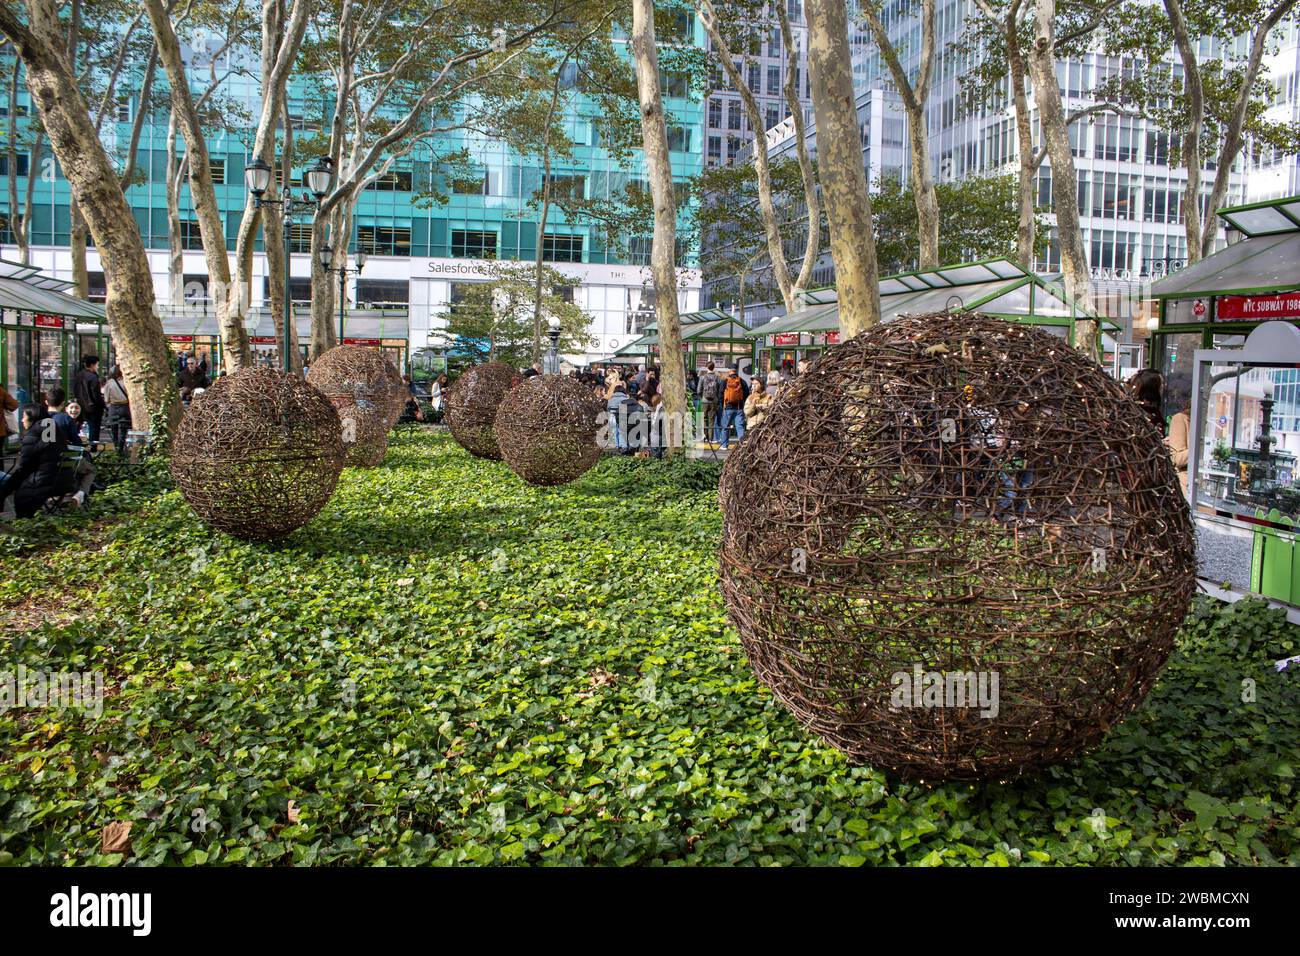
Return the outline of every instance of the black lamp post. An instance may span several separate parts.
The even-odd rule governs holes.
[[[332,250],[328,246],[322,250],[320,255],[321,263],[326,272],[331,271],[338,273],[339,279],[339,316],[338,335],[339,343],[343,344],[345,333],[346,303],[346,284],[348,274],[353,273],[359,276],[363,269],[368,255],[364,250],[360,250],[355,254],[356,264],[356,269],[348,269],[346,253],[339,267],[331,269],[332,255]]]
[[[286,372],[291,371],[291,357],[289,353],[293,316],[291,277],[291,229],[295,214],[311,211],[314,215],[318,210],[322,199],[329,193],[334,175],[332,163],[327,157],[321,157],[303,173],[308,195],[294,198],[287,182],[283,191],[283,198],[275,200],[263,198],[273,180],[274,169],[259,158],[245,167],[246,186],[252,195],[257,208],[279,206],[284,237],[285,259],[284,280],[283,349],[283,367]]]

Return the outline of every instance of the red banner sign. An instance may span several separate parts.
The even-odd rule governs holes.
[[[774,335],[774,343],[776,347],[791,346],[797,346],[799,343],[799,333],[780,333]]]
[[[64,320],[56,316],[44,314],[36,314],[34,317],[34,324],[39,327],[62,329],[64,326]]]
[[[194,336],[190,335],[168,335],[167,337],[168,341],[175,342],[186,343],[193,342]]]
[[[1273,319],[1285,319],[1300,318],[1300,291],[1273,295],[1251,296],[1220,296],[1217,301],[1216,317],[1218,321],[1235,321],[1239,320],[1262,321]]]
[[[829,345],[839,344],[840,340],[840,333],[837,329],[836,331],[827,332],[826,343]]]
[[[377,338],[344,338],[343,344],[376,347],[381,346],[381,340]]]
[[[277,344],[278,340],[275,336],[254,336],[250,338],[250,343],[260,345],[273,345]]]

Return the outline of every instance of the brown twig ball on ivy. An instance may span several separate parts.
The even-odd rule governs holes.
[[[453,438],[470,453],[478,457],[498,460],[502,457],[494,427],[498,407],[507,393],[522,380],[520,374],[510,365],[500,362],[489,362],[471,368],[462,373],[448,391],[445,400],[445,417]]]
[[[597,440],[603,408],[588,389],[575,380],[557,375],[542,375],[527,379],[507,393],[497,411],[495,428],[498,445],[506,463],[518,476],[535,485],[558,485],[574,480],[593,466],[600,458],[601,450]]]
[[[328,398],[300,378],[270,368],[245,368],[220,378],[189,406],[171,443],[170,471],[178,487],[197,515],[211,527],[246,540],[272,540],[286,535],[311,520],[330,499],[345,459],[340,421]]]
[[[980,314],[914,316],[872,329],[829,351],[784,389],[764,421],[727,460],[722,480],[721,584],[726,604],[756,674],[806,727],[854,758],[910,780],[1006,778],[1070,758],[1091,746],[1145,698],[1167,657],[1194,592],[1194,544],[1190,517],[1169,455],[1145,412],[1097,364],[1048,333]]]
[[[400,415],[408,393],[397,370],[378,350],[354,345],[339,345],[325,352],[312,363],[306,380],[327,396],[337,410],[343,429],[343,438],[350,465],[368,467],[378,464],[387,449],[387,437]]]

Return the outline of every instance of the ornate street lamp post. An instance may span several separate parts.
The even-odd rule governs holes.
[[[246,186],[253,197],[256,208],[279,206],[284,239],[285,258],[284,277],[283,349],[283,367],[286,372],[291,371],[291,357],[289,353],[293,318],[291,275],[291,235],[294,215],[311,211],[313,217],[319,209],[321,200],[329,193],[334,175],[331,161],[326,157],[321,157],[304,172],[304,179],[309,195],[294,197],[287,183],[283,191],[283,198],[275,200],[264,198],[273,178],[273,169],[259,158],[245,167]]]
[[[356,254],[356,269],[348,268],[346,253],[339,267],[331,269],[332,250],[329,246],[321,250],[320,258],[322,266],[327,272],[332,271],[337,273],[339,277],[339,315],[338,336],[339,344],[343,344],[345,335],[346,305],[347,301],[346,290],[347,275],[354,273],[359,277],[364,267],[367,257],[365,250],[359,250]]]

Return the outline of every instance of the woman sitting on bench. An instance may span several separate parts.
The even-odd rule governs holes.
[[[74,483],[72,472],[62,467],[67,445],[44,407],[32,404],[23,408],[22,423],[24,430],[18,458],[14,468],[0,482],[0,511],[10,494],[14,495],[15,513],[20,518],[31,517],[44,507],[48,501],[71,492]]]

